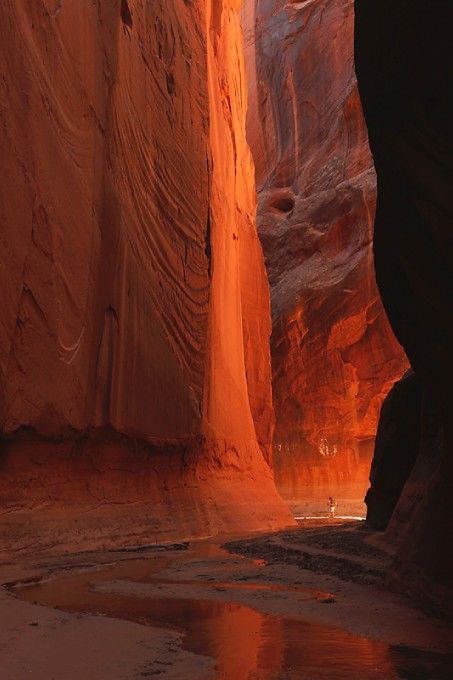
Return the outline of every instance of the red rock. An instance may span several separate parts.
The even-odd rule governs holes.
[[[246,95],[237,1],[187,2],[131,0],[93,3],[9,0],[2,4],[0,147],[3,175],[0,196],[2,266],[0,272],[3,303],[0,312],[0,420],[3,433],[1,495],[11,514],[3,535],[13,549],[23,543],[77,545],[93,542],[148,541],[158,534],[192,535],[224,529],[277,527],[290,521],[263,456],[268,456],[273,428],[268,341],[270,329],[268,291],[261,251],[254,224],[254,170],[245,138]],[[77,529],[68,527],[69,518],[78,518]]]
[[[353,69],[353,0],[316,0],[301,3],[248,1],[243,14],[248,69],[249,97],[248,137],[255,160],[259,196],[258,227],[264,249],[271,287],[273,323],[272,347],[273,373],[273,392],[276,417],[274,460],[277,484],[286,498],[300,497],[310,488],[358,483],[358,493],[365,493],[380,405],[388,391],[407,366],[407,360],[392,333],[380,301],[374,278],[371,248],[373,220],[376,197],[375,177]]]

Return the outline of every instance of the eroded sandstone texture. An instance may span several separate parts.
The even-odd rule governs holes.
[[[356,0],[356,66],[378,179],[378,201],[375,230],[375,261],[378,283],[390,321],[409,358],[423,390],[419,456],[390,521],[386,536],[399,546],[391,580],[394,584],[452,614],[453,530],[452,492],[453,468],[453,302],[453,243],[452,236],[453,138],[451,122],[453,118],[453,52],[451,44],[453,4],[445,0],[413,0]]]
[[[273,425],[268,344],[270,329],[268,292],[261,250],[254,226],[254,168],[245,138],[246,95],[238,0],[102,0],[98,2],[5,0],[1,6],[0,79],[1,218],[0,403],[2,438],[0,457],[0,490],[4,547],[67,545],[103,543],[153,541],[156,536],[205,534],[219,529],[277,527],[290,519],[277,494],[268,464]]]
[[[371,246],[375,196],[375,177],[353,69],[353,0],[312,0],[306,3],[283,0],[249,0],[243,14],[249,85],[248,135],[255,162],[259,195],[258,224],[271,285],[273,324],[272,346],[273,366],[273,390],[276,418],[274,458],[277,481],[285,497],[297,497],[324,484],[329,487],[360,481],[360,490],[365,491],[380,404],[395,380],[401,376],[407,365],[403,352],[393,336],[378,295],[372,264]]]

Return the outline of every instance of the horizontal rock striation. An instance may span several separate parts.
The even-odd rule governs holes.
[[[270,329],[268,290],[260,245],[254,225],[254,168],[245,138],[246,94],[237,0],[75,2],[7,0],[1,6],[0,150],[3,174],[0,190],[1,261],[0,358],[0,494],[3,546],[9,548],[56,544],[77,546],[104,541],[150,541],[157,535],[190,535],[238,527],[254,529],[285,524],[291,519],[277,494],[268,464],[273,425],[268,344]],[[59,528],[52,537],[49,528],[54,520]],[[73,516],[79,523],[68,528]]]
[[[388,324],[375,283],[371,247],[376,196],[375,176],[358,94],[353,65],[353,0],[318,0],[293,4],[282,0],[250,0],[243,14],[248,71],[249,93],[248,139],[255,159],[258,194],[258,226],[271,286],[273,329],[271,346],[273,366],[273,390],[276,419],[274,458],[277,484],[286,498],[298,498],[310,489],[359,483],[357,494],[365,491],[380,406],[387,392],[407,367],[407,361]]]

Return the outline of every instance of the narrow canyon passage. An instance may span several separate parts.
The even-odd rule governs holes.
[[[453,185],[451,1],[435,0],[2,0],[0,11],[0,571],[0,680],[134,680],[154,676],[177,680],[450,680],[453,675],[452,421],[453,267],[451,190]]]
[[[273,448],[276,483],[285,498],[296,502],[306,497],[335,496],[347,500],[363,498],[366,491],[379,412],[384,397],[409,364],[394,336],[381,303],[375,280],[372,252],[373,223],[376,200],[376,179],[355,78],[353,48],[354,0],[301,3],[259,0],[243,3],[243,19],[249,100],[247,136],[255,162],[258,199],[257,227],[263,246],[271,293],[272,325],[271,347],[276,425]]]

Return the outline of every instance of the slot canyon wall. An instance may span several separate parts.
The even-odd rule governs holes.
[[[411,362],[416,378],[397,388],[408,393],[402,401],[395,390],[380,426],[384,439],[375,459],[372,492],[385,488],[387,496],[370,509],[372,521],[384,508],[393,479],[405,471],[405,483],[390,519],[385,537],[395,545],[396,554],[390,578],[392,584],[451,616],[453,612],[453,513],[452,509],[453,475],[453,297],[453,213],[451,200],[453,183],[453,94],[452,3],[445,0],[378,0],[356,0],[356,67],[378,180],[378,197],[374,245],[377,280],[390,321]],[[408,445],[416,448],[416,461],[408,459]],[[395,460],[389,468],[389,446],[393,447]],[[414,436],[415,424],[408,433],[408,423],[418,421],[419,425]]]
[[[363,494],[366,489],[380,406],[389,389],[407,368],[407,360],[390,327],[377,292],[372,260],[372,235],[376,196],[376,181],[354,73],[353,52],[354,0],[311,0],[307,2],[288,2],[284,0],[247,0],[242,14],[249,88],[248,137],[255,161],[258,196],[258,228],[264,249],[271,290],[273,325],[271,346],[273,367],[273,393],[276,416],[274,463],[277,484],[285,498],[299,498],[317,491],[325,494],[342,486],[341,493]]]
[[[0,532],[2,557],[14,551],[86,548],[211,534],[221,530],[276,528],[293,520],[277,493],[269,464],[273,427],[269,349],[270,321],[268,287],[255,222],[254,167],[245,137],[246,91],[238,0],[122,0],[93,2],[74,0],[4,0],[0,10],[0,149],[3,177],[0,189],[1,262],[0,355]]]

